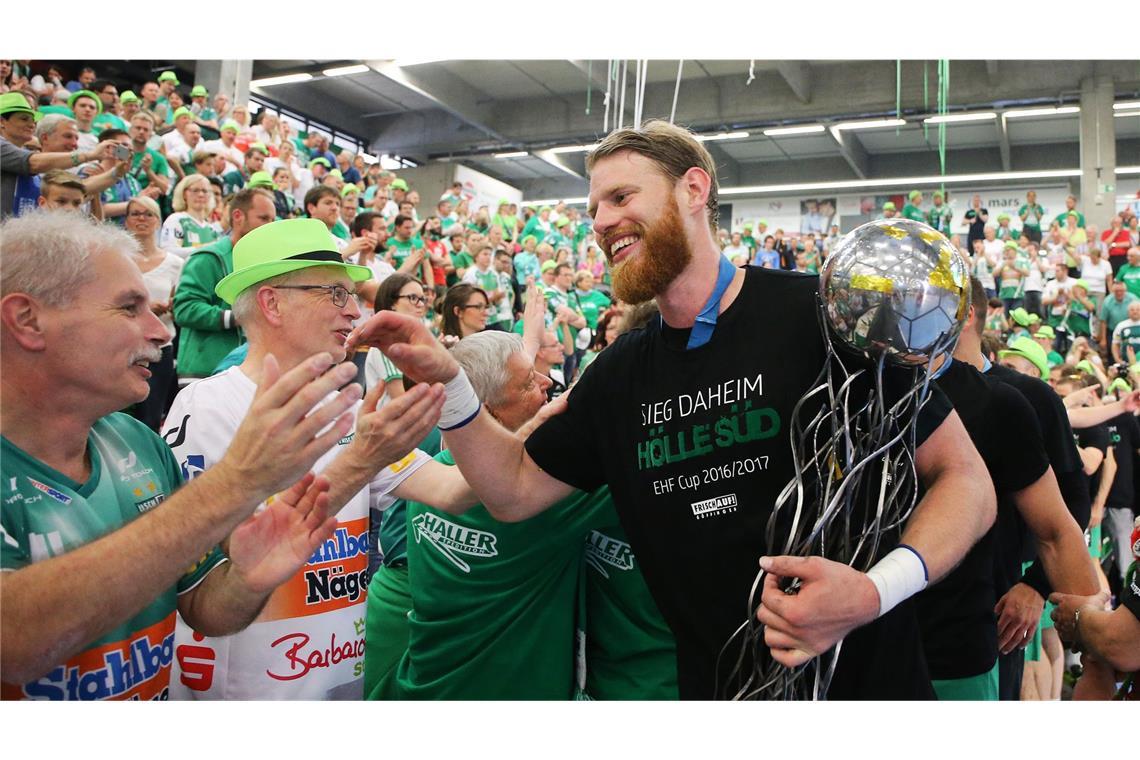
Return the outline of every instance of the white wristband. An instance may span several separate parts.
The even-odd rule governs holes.
[[[473,420],[479,413],[481,404],[463,369],[461,367],[456,376],[445,384],[445,399],[438,426],[443,431],[459,428]]]
[[[866,573],[878,591],[880,602],[879,616],[884,615],[897,605],[925,588],[928,581],[928,574],[924,561],[915,549],[907,545],[903,544],[890,552]]]

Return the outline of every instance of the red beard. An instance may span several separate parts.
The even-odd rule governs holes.
[[[621,263],[612,271],[613,292],[623,301],[632,304],[643,303],[661,294],[689,264],[692,258],[692,251],[682,224],[676,199],[671,196],[659,220],[649,228],[639,225],[634,231],[641,238],[641,250],[636,256]]]

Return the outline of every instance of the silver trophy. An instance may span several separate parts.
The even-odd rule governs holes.
[[[922,222],[884,219],[864,224],[841,239],[825,263],[819,286],[819,314],[828,356],[815,383],[796,404],[788,429],[795,473],[777,498],[766,531],[770,553],[800,556],[821,556],[866,571],[879,558],[881,538],[899,532],[916,503],[918,482],[914,464],[917,415],[927,399],[934,370],[951,353],[969,309],[969,267],[945,236]],[[717,668],[718,677],[724,664],[727,675],[716,687],[718,696],[736,699],[825,699],[843,642],[803,666],[789,670],[768,658],[763,643],[763,627],[756,619],[764,571],[756,576],[748,602],[748,616],[722,649]],[[909,389],[891,394],[883,376],[888,364],[909,381]],[[794,578],[784,591],[796,593]]]

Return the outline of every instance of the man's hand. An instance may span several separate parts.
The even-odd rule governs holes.
[[[1074,642],[1076,630],[1076,611],[1087,605],[1101,610],[1105,609],[1109,598],[1108,594],[1102,591],[1090,596],[1082,596],[1057,592],[1052,593],[1049,598],[1050,602],[1056,605],[1051,615],[1060,638],[1067,642]]]
[[[359,465],[368,467],[373,473],[385,466],[398,461],[412,450],[431,430],[438,422],[445,395],[442,384],[429,386],[423,383],[414,386],[399,397],[390,401],[377,411],[377,404],[386,391],[386,383],[381,380],[369,390],[357,415],[356,433],[350,447],[343,453]]]
[[[361,387],[353,382],[318,408],[314,408],[356,375],[356,367],[349,361],[333,367],[331,356],[326,352],[312,356],[282,376],[275,356],[267,355],[263,367],[262,378],[249,411],[236,432],[225,456],[211,470],[221,470],[235,488],[239,488],[258,496],[271,494],[296,481],[311,468],[318,458],[352,428],[353,414],[347,410],[362,396]]]
[[[1024,583],[1017,583],[1000,599],[993,610],[998,616],[998,647],[1001,654],[1007,654],[1017,648],[1024,648],[1034,635],[1044,607],[1044,600],[1036,590]]]
[[[761,557],[760,565],[766,572],[758,618],[765,626],[765,641],[776,661],[787,667],[799,666],[826,651],[855,628],[873,620],[878,614],[880,602],[875,586],[866,575],[843,564],[818,557]],[[780,587],[780,582],[784,579],[799,578],[800,586],[796,595],[786,594]]]
[[[294,574],[332,534],[337,523],[335,517],[328,517],[330,481],[309,473],[289,489],[270,498],[265,508],[239,525],[228,539],[228,555],[244,585],[253,593],[268,593]]]
[[[116,142],[109,140],[100,144],[95,148],[81,157],[84,162],[91,161],[100,161],[114,158],[114,152],[118,145]]]
[[[353,329],[346,343],[346,350],[350,353],[359,346],[369,346],[379,348],[408,377],[417,382],[446,382],[455,377],[460,367],[440,342],[433,337],[421,320],[384,309]]]
[[[1063,405],[1067,408],[1074,408],[1091,405],[1098,397],[1096,394],[1100,387],[1098,382],[1084,388],[1074,391],[1062,399]]]

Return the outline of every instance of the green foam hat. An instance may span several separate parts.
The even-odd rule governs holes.
[[[1002,213],[997,216],[998,223],[1004,220],[1008,221],[1011,219],[1010,215],[1006,213]]]
[[[1010,318],[1017,324],[1024,327],[1028,327],[1031,323],[1030,319],[1030,315],[1026,309],[1019,307],[1011,310],[1009,313]]]
[[[1008,349],[999,351],[999,357],[1004,358],[1011,355],[1020,356],[1030,361],[1040,372],[1040,377],[1046,377],[1049,371],[1046,353],[1042,347],[1029,337],[1019,337],[1013,341]]]
[[[766,227],[768,226],[768,222],[766,220],[762,219],[758,221],[758,225],[761,225]]]
[[[1109,386],[1108,391],[1111,393],[1117,390],[1121,390],[1129,394],[1132,390],[1131,386],[1125,379],[1117,377]]]
[[[265,144],[261,142],[254,142],[249,145],[247,152],[252,150],[256,150],[260,152],[265,156],[269,156],[269,151]]]
[[[252,174],[246,183],[245,187],[256,188],[264,188],[272,190],[276,188],[269,172],[265,171],[257,171]]]
[[[393,180],[390,186],[393,189],[397,189],[402,190],[406,192],[409,188],[405,179],[399,178]]]
[[[227,118],[220,127],[220,131],[230,131],[236,134],[241,131],[241,126],[235,121]]]
[[[243,236],[233,248],[234,271],[219,282],[215,288],[215,293],[231,305],[236,297],[247,288],[276,276],[301,269],[319,266],[338,266],[356,283],[371,279],[372,273],[367,267],[344,263],[326,224],[320,220],[298,218],[271,222],[255,229]]]
[[[540,208],[539,212],[540,214],[544,212],[550,212],[553,210],[552,207],[548,206],[544,206]]]
[[[180,83],[176,75],[173,71],[163,71],[158,78],[158,82],[172,81],[177,87]]]
[[[1052,327],[1048,325],[1043,325],[1036,330],[1035,337],[1038,338],[1042,338],[1055,339],[1055,333]]]
[[[510,201],[506,199],[500,199],[498,202],[498,206],[500,206],[500,207],[505,205],[509,206],[510,205]]]
[[[175,121],[182,116],[193,117],[193,113],[188,107],[182,106],[174,111],[172,117]]]
[[[1087,295],[1090,289],[1089,283],[1083,279],[1077,279],[1073,284],[1074,287],[1080,287],[1084,289]]]
[[[1038,314],[1032,313],[1029,316],[1029,325],[1031,326],[1037,324],[1041,321],[1041,317]]]
[[[557,266],[557,262],[551,259],[544,262],[541,266],[541,273],[544,273],[553,269]]]
[[[936,190],[932,195],[932,199],[944,199],[944,193],[940,190]]]
[[[911,191],[908,196],[908,200],[914,200],[922,196],[922,192],[916,189]]]
[[[357,195],[359,192],[359,188],[355,184],[347,183],[341,190],[341,196],[342,198],[350,194],[356,193]]]
[[[308,165],[308,168],[311,169],[317,164],[323,165],[327,169],[331,168],[331,165],[327,158],[322,157],[318,157],[311,160]]]
[[[208,91],[206,87],[202,85],[195,85],[192,89],[190,93],[191,97],[208,97]]]
[[[1086,359],[1079,362],[1075,365],[1076,369],[1086,373],[1094,375],[1096,374],[1095,369],[1093,365],[1090,361]]]
[[[884,211],[889,210],[896,210],[896,205],[892,202],[889,201],[884,204],[882,208]]]
[[[13,91],[0,95],[0,114],[19,113],[26,113],[34,116],[36,112],[28,105],[27,99],[21,92]]]
[[[136,103],[140,101],[137,95],[131,90],[127,90],[120,95],[120,104],[132,103]]]
[[[92,91],[88,90],[79,90],[69,96],[67,103],[70,108],[74,109],[74,105],[77,100],[82,97],[86,97],[91,99],[97,104],[97,113],[102,113],[103,109],[102,103],[100,97]]]
[[[555,227],[560,228],[569,224],[571,222],[567,217],[563,216],[558,218],[555,222]]]
[[[1012,249],[1017,250],[1019,247],[1016,241],[1009,240],[1004,243],[1003,249]]]
[[[343,176],[342,172],[338,169],[332,169],[329,173],[329,175],[339,179],[343,180]]]

